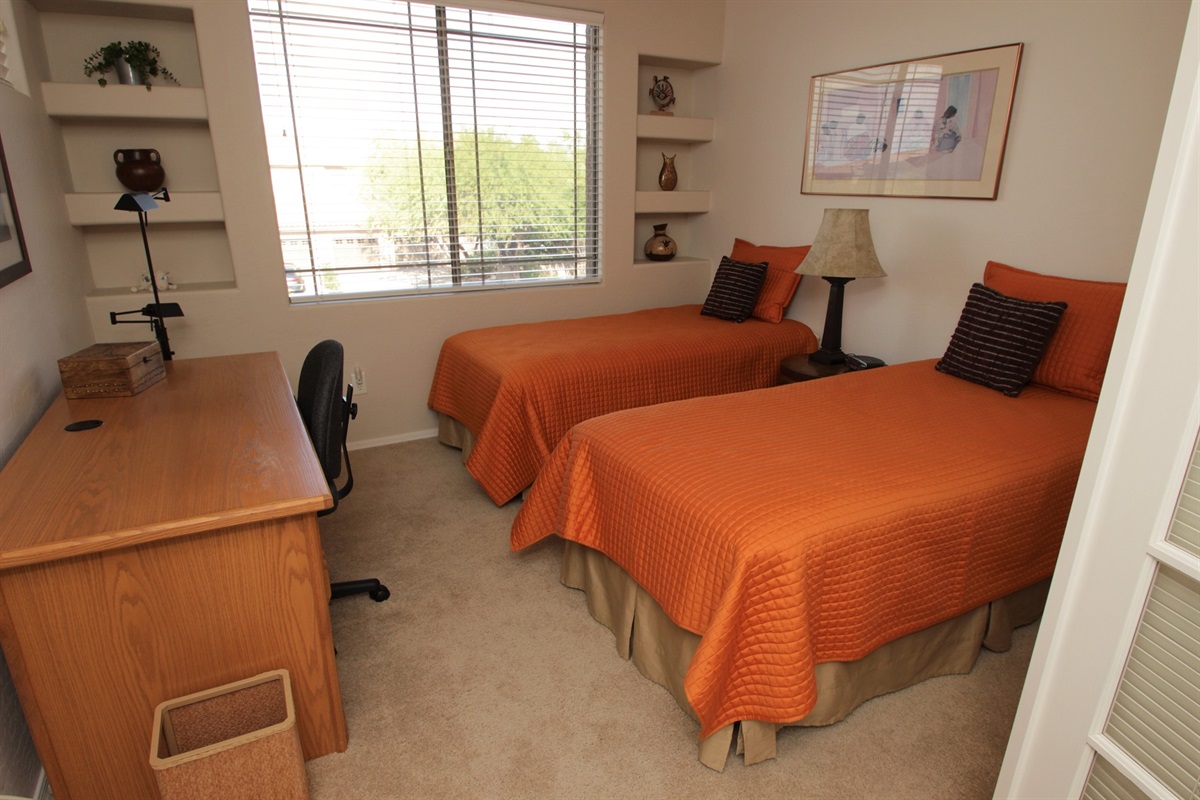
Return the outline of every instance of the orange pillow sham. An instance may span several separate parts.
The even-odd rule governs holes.
[[[775,324],[781,321],[793,297],[802,276],[794,272],[809,252],[810,245],[789,247],[777,246],[759,246],[736,237],[730,257],[737,261],[756,263],[766,262],[769,267],[752,316]]]
[[[1091,400],[1098,399],[1111,349],[1126,287],[1124,283],[1096,281],[1049,276],[990,261],[985,266],[984,284],[1004,294],[1026,300],[1041,301],[1064,301],[1068,304],[1060,323],[1032,377],[1031,382]]]

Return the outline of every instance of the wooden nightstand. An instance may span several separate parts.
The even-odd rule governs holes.
[[[808,354],[791,356],[783,360],[780,367],[780,384],[786,384],[811,380],[842,374],[850,371],[845,363],[829,365],[810,360]]]

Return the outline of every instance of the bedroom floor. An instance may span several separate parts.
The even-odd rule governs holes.
[[[617,655],[611,633],[588,615],[583,594],[558,583],[559,540],[553,539],[518,554],[508,552],[508,531],[519,502],[497,509],[466,473],[457,451],[430,439],[353,452],[356,488],[334,514],[320,521],[332,579],[379,577],[391,588],[391,598],[380,605],[363,596],[339,599],[331,607],[343,699],[350,738],[348,751],[307,762],[313,800],[361,800],[365,798],[771,798],[991,798],[1038,626],[1019,629],[1008,654],[983,653],[971,675],[942,677],[864,704],[843,722],[824,729],[785,728],[778,736],[778,759],[749,767],[732,755],[723,774],[708,770],[696,760],[697,725],[666,692]]]

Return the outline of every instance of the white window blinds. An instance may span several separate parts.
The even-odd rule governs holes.
[[[250,0],[249,4],[282,248],[290,291],[296,299],[435,293],[598,280],[600,140],[599,20],[570,11],[571,19],[548,18],[556,9],[506,3],[505,12],[390,0]]]
[[[26,96],[30,94],[15,23],[15,10],[12,0],[0,0],[0,82],[7,84]]]
[[[8,33],[3,16],[0,16],[0,81],[8,82],[8,75],[9,71],[8,62],[8,47],[7,43],[8,37]]]

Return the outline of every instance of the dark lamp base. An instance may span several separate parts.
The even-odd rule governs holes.
[[[846,357],[844,352],[839,349],[828,349],[823,347],[809,355],[810,361],[828,365],[840,364],[845,363]]]

